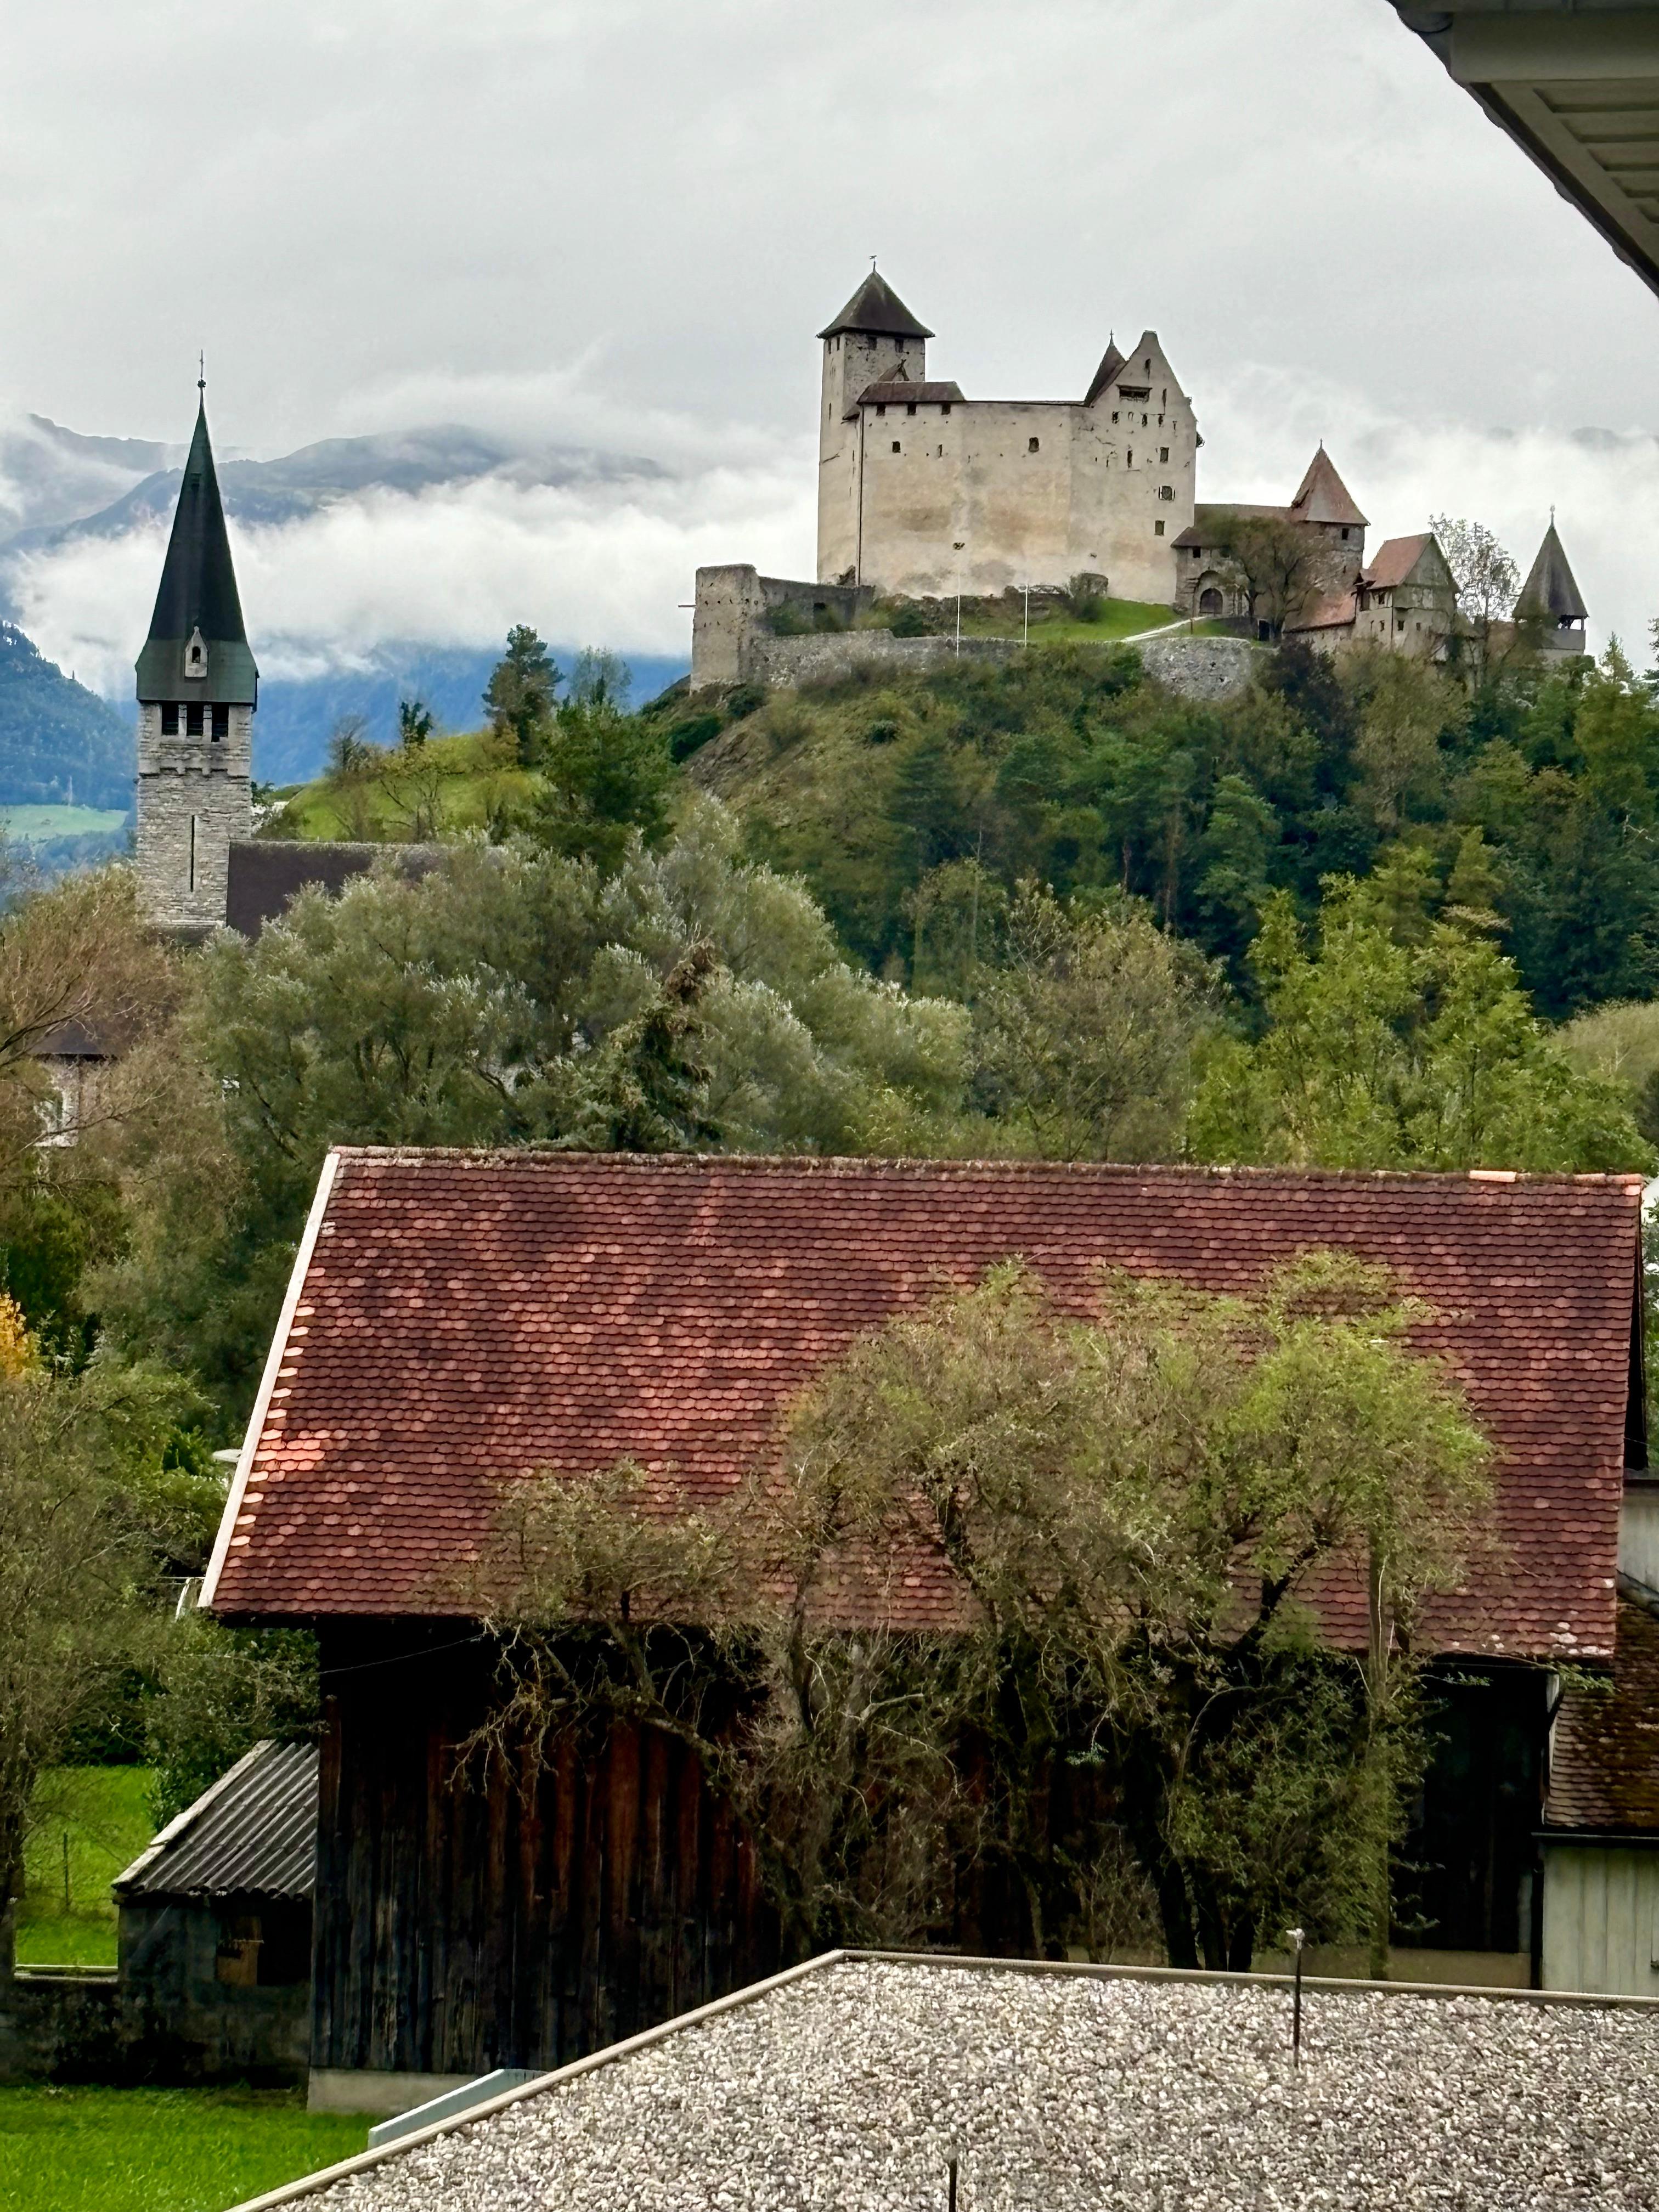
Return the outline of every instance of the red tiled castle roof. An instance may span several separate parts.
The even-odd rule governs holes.
[[[380,1615],[436,1608],[436,1581],[486,1534],[499,1478],[544,1467],[587,1472],[632,1455],[672,1495],[716,1498],[767,1457],[781,1408],[811,1376],[891,1312],[1019,1254],[1067,1310],[1086,1311],[1103,1263],[1218,1290],[1249,1290],[1273,1261],[1316,1245],[1346,1247],[1389,1265],[1437,1310],[1420,1342],[1445,1355],[1499,1451],[1497,1549],[1482,1590],[1436,1632],[1444,1647],[1605,1656],[1611,1648],[1641,1179],[1443,1176],[995,1164],[339,1150],[328,1162],[205,1593],[216,1611],[240,1617]],[[915,1588],[919,1620],[948,1609],[948,1593]]]

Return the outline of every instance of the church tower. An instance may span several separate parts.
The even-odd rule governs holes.
[[[818,497],[817,580],[859,582],[860,564],[860,527],[864,425],[856,408],[860,397],[871,385],[892,380],[926,380],[926,341],[934,334],[921,325],[873,268],[837,317],[818,334],[823,347]]]
[[[1553,508],[1549,526],[1515,605],[1515,623],[1534,637],[1539,649],[1546,653],[1579,656],[1587,654],[1586,623],[1589,613],[1558,533]]]
[[[136,665],[139,711],[136,854],[143,910],[152,927],[199,936],[225,923],[229,845],[252,835],[251,738],[258,674],[246,640],[202,398],[149,634]]]

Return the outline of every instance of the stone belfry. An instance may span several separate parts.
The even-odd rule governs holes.
[[[258,673],[247,642],[205,417],[204,386],[149,635],[136,665],[139,714],[136,857],[145,916],[156,927],[199,936],[225,922],[229,846],[252,834],[251,740]]]

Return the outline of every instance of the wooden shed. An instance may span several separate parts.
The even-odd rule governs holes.
[[[315,1744],[258,1745],[167,1826],[112,1886],[118,1906],[120,2005],[127,2036],[143,2054],[144,2070],[159,2078],[303,2082],[309,2064],[313,1885],[319,1756]]]
[[[774,1449],[781,1413],[801,1387],[885,1317],[1019,1255],[1066,1311],[1086,1312],[1107,1264],[1214,1291],[1250,1291],[1273,1261],[1327,1245],[1385,1263],[1433,1311],[1416,1340],[1446,1360],[1498,1449],[1494,1538],[1479,1586],[1437,1605],[1425,1631],[1455,1663],[1456,1705],[1420,1822],[1426,1872],[1412,1971],[1438,1953],[1448,1980],[1531,1978],[1550,1668],[1611,1662],[1620,1504],[1626,1468],[1645,1461],[1637,1301],[1640,1178],[1333,1174],[998,1164],[338,1151],[329,1156],[297,1259],[203,1596],[222,1618],[316,1626],[325,1698],[317,1870],[313,2102],[388,2111],[499,2066],[554,2066],[751,1980],[780,1964],[778,1934],[745,1842],[681,1748],[653,1734],[618,1728],[602,1746],[563,1745],[530,1788],[457,1786],[454,1753],[488,1709],[493,1652],[443,1589],[488,1535],[502,1480],[543,1468],[582,1474],[632,1457],[673,1502],[720,1499]],[[970,1899],[958,1939],[986,1952],[1015,1947],[986,1893]],[[904,1590],[902,1627],[937,1622],[950,1593],[923,1577]],[[1364,1590],[1330,1595],[1331,1632],[1364,1648]]]

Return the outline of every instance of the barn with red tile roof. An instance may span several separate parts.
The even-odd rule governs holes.
[[[488,1656],[443,1589],[487,1536],[502,1480],[544,1468],[585,1474],[629,1455],[647,1468],[665,1503],[718,1498],[766,1459],[785,1407],[817,1372],[893,1312],[1020,1255],[1067,1310],[1086,1311],[1107,1265],[1218,1291],[1250,1289],[1273,1261],[1318,1245],[1383,1261],[1433,1310],[1418,1340],[1445,1360],[1498,1449],[1494,1544],[1473,1588],[1441,1607],[1436,1644],[1486,1670],[1520,1751],[1480,1788],[1519,1797],[1518,1861],[1462,1856],[1431,1911],[1452,1949],[1526,1953],[1524,1884],[1540,1790],[1545,1666],[1611,1656],[1620,1510],[1626,1467],[1644,1458],[1637,1306],[1640,1178],[1326,1173],[1078,1165],[337,1150],[326,1162],[227,1510],[204,1600],[224,1619],[318,1626],[330,1698],[319,1844],[317,2065],[327,2081],[377,2072],[472,2073],[490,2063],[549,2063],[769,1968],[775,1942],[744,1849],[673,1747],[638,1740],[608,1745],[597,1768],[568,1761],[533,1805],[465,1803],[443,1778],[488,1689]],[[1455,1723],[1470,1759],[1503,1758],[1486,1706]],[[923,1578],[908,1599],[917,1626],[940,1619],[945,1593]],[[1359,1640],[1358,1602],[1332,1626]],[[392,1893],[407,1937],[384,1937]]]

